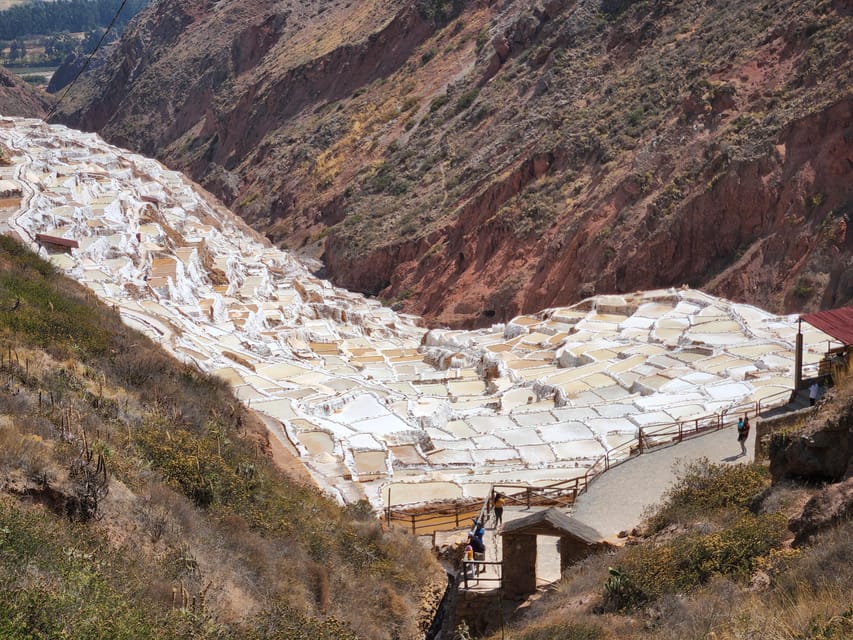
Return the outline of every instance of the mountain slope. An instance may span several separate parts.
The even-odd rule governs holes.
[[[0,395],[0,561],[5,582],[0,598],[0,637],[295,639],[409,638],[418,636],[423,597],[444,583],[444,574],[417,539],[395,531],[383,531],[369,507],[362,503],[343,509],[299,477],[288,477],[270,462],[267,429],[235,397],[224,382],[174,360],[143,335],[125,326],[117,312],[5,235],[0,235],[0,330],[3,391]]]
[[[151,154],[192,175],[273,240],[323,255],[329,276],[338,284],[383,296],[398,307],[453,325],[480,325],[598,293],[686,283],[782,312],[843,304],[853,297],[850,242],[847,233],[853,178],[851,147],[851,8],[841,0],[724,1],[680,0],[568,0],[440,3],[435,1],[280,3],[193,0],[179,3],[154,2],[64,106],[63,121],[99,131],[110,141]]]
[[[22,117],[44,117],[49,109],[49,102],[43,95],[33,89],[17,76],[0,66],[0,115]]]

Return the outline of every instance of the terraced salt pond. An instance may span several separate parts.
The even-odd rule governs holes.
[[[688,289],[670,289],[591,298],[571,307],[550,309],[478,331],[424,330],[415,318],[397,314],[375,301],[336,288],[310,274],[296,258],[273,247],[192,183],[156,162],[108,145],[97,137],[32,120],[0,119],[0,141],[14,153],[12,167],[0,167],[0,180],[15,180],[24,190],[20,205],[0,209],[0,231],[18,236],[33,247],[36,234],[75,240],[80,246],[67,252],[47,244],[39,250],[60,268],[120,310],[125,321],[161,343],[175,355],[227,380],[244,403],[274,419],[274,435],[294,447],[317,482],[346,502],[366,497],[377,507],[390,497],[394,505],[484,495],[492,482],[548,483],[581,475],[599,456],[635,438],[638,430],[716,414],[746,402],[780,403],[791,386],[796,317],[775,315]],[[814,366],[832,339],[805,324],[805,365]]]

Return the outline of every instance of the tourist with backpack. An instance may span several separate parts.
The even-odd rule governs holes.
[[[741,455],[745,456],[747,454],[746,443],[749,434],[750,426],[748,416],[744,414],[743,418],[739,419],[737,426],[737,433],[738,431],[737,439],[741,447]]]

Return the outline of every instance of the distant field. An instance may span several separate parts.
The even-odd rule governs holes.
[[[8,70],[20,76],[36,74],[42,75],[46,75],[50,78],[57,68],[54,66],[5,66]]]
[[[23,4],[29,0],[0,0],[0,11],[5,10],[15,5]]]
[[[46,89],[47,85],[56,69],[56,67],[38,66],[9,67],[5,67],[8,71],[12,72],[21,77],[28,76],[43,76],[45,82],[35,83],[34,86],[42,89]]]

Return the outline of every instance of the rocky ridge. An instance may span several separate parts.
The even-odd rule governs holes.
[[[602,293],[687,283],[781,312],[845,304],[851,297],[850,244],[847,229],[851,192],[851,11],[845,2],[792,0],[780,2],[570,1],[325,3],[193,2],[154,2],[62,108],[64,121],[102,132],[108,140],[155,156],[199,181],[255,227],[280,244],[324,254],[328,275],[341,286],[381,295],[401,308],[447,324],[473,326]]]
[[[0,115],[23,117],[43,117],[47,112],[50,106],[47,97],[33,89],[17,76],[0,66]]]

